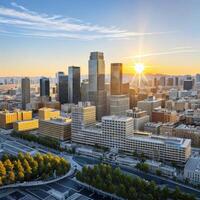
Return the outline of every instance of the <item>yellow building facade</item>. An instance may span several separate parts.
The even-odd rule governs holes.
[[[46,120],[55,119],[60,117],[60,112],[61,111],[50,108],[47,108],[46,107],[39,109],[39,119],[42,120]]]
[[[13,129],[17,132],[29,131],[31,130],[38,129],[39,127],[39,120],[37,119],[31,119],[33,120],[20,121],[14,122],[13,125]]]
[[[30,120],[32,119],[32,111],[17,111],[19,110],[11,112],[7,111],[4,111],[0,112],[0,127],[3,128],[11,128],[13,127],[13,123],[17,121]]]

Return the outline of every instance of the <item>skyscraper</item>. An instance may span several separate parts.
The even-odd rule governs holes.
[[[58,80],[58,97],[59,101],[61,104],[68,103],[68,76],[66,75],[59,75]]]
[[[44,77],[40,78],[40,96],[43,97],[45,96],[48,97],[50,96],[50,82],[48,78]]]
[[[56,73],[56,85],[58,85],[59,81],[59,77],[65,75],[63,74],[65,73],[60,71]]]
[[[30,79],[27,77],[26,77],[21,80],[22,96],[22,109],[26,110],[24,109],[26,109],[26,104],[30,103]]]
[[[193,81],[191,80],[184,80],[183,85],[183,90],[192,90],[193,86]]]
[[[105,81],[105,67],[104,56],[102,52],[92,52],[90,53],[89,66],[89,100],[94,103],[95,106],[96,104],[96,112],[97,120],[101,120],[101,117],[105,115],[106,113],[106,100]]]
[[[70,103],[74,103],[77,104],[80,100],[80,67],[75,66],[71,66],[69,67],[68,68],[68,99]]]
[[[122,63],[112,63],[111,66],[111,95],[120,95],[122,92]]]

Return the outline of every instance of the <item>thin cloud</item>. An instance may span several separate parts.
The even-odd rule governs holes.
[[[142,58],[155,56],[168,55],[178,54],[189,53],[196,53],[200,52],[199,50],[193,49],[186,49],[184,50],[177,50],[171,51],[159,52],[155,52],[143,54],[135,55],[134,58]]]
[[[13,31],[13,34],[24,32],[21,35],[37,36],[53,38],[58,37],[80,39],[84,39],[89,40],[105,38],[108,39],[128,39],[132,37],[165,34],[172,32],[132,32],[125,30],[119,28],[114,26],[108,27],[90,24],[91,23],[85,23],[80,20],[69,17],[64,17],[60,15],[56,15],[50,16],[45,13],[40,14],[36,12],[30,10],[14,2],[11,4],[12,8],[0,7],[0,25],[8,27],[15,27],[15,31]]]

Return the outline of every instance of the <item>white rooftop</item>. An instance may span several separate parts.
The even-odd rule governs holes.
[[[199,173],[200,175],[200,156],[192,156],[187,162],[185,166],[185,170],[194,171]]]
[[[142,134],[144,135],[137,134],[137,135],[134,134],[130,136],[127,136],[127,139],[130,140],[134,140],[146,142],[150,142],[160,144],[173,146],[180,147],[184,147],[189,146],[187,145],[191,143],[191,141],[192,140],[188,139],[173,137],[162,136],[152,135],[146,135]]]
[[[110,120],[123,121],[128,121],[133,119],[131,117],[116,115],[109,115],[111,116],[106,116],[102,117],[102,121],[106,120]]]

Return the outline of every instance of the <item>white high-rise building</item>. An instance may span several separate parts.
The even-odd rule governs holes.
[[[128,136],[132,135],[133,131],[133,120],[131,117],[121,116],[112,115],[110,116],[106,116],[102,118],[102,132],[103,140],[102,142],[104,147],[119,149],[124,149],[124,147],[126,144],[126,137],[124,136]]]

